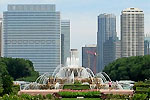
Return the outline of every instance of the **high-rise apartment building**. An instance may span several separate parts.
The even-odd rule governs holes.
[[[97,40],[97,56],[98,54],[97,59],[97,69],[98,67],[97,72],[103,71],[102,70],[104,69],[104,65],[105,66],[114,60],[115,60],[115,49],[114,45],[115,47],[114,43],[116,39],[116,16],[112,14],[100,14],[98,17],[98,25]]]
[[[65,65],[66,63],[67,57],[70,57],[70,21],[68,20],[62,20],[61,23],[61,64]]]
[[[97,70],[96,65],[96,60],[97,56],[96,51],[96,45],[94,44],[92,45],[85,45],[85,47],[82,47],[82,66],[88,68],[90,68],[96,75],[96,68]]]
[[[8,5],[8,11],[3,12],[3,39],[4,41],[3,46],[4,44],[3,53],[4,57],[23,58],[31,60],[33,63],[35,70],[42,74],[46,72],[50,72],[52,74],[56,67],[61,64],[61,29],[60,12],[56,11],[55,9],[55,5],[51,4],[18,4],[14,5]]]
[[[128,8],[124,10],[123,9],[121,16],[121,49],[122,55],[120,56],[124,57],[137,56],[144,55],[144,15],[143,11],[137,8]]]

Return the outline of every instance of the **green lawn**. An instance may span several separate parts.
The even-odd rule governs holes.
[[[73,98],[63,98],[60,100],[103,100],[99,98],[85,98],[81,99]]]

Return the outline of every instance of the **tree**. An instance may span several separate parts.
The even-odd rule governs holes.
[[[3,81],[2,77],[4,73],[8,74],[8,71],[7,71],[5,63],[1,62],[0,63],[0,95],[2,95],[4,89],[3,86]]]
[[[35,71],[34,70],[33,63],[31,61],[20,58],[2,58],[1,56],[0,61],[0,95],[6,94],[10,94],[12,92],[13,80],[14,78],[14,80],[21,79],[21,80],[24,79],[26,81],[35,81],[35,80],[39,75],[39,73]]]
[[[104,72],[105,72],[110,76],[112,80],[129,80],[138,81],[142,81],[146,79],[149,79],[150,77],[150,55],[146,55],[144,56],[135,56],[124,58],[117,59],[117,60],[111,63],[107,66],[104,68]]]
[[[6,73],[3,73],[2,78],[3,90],[3,94],[10,94],[12,92],[13,82],[12,78]]]
[[[14,80],[21,79],[22,78],[34,76],[36,79],[39,75],[39,73],[35,71],[34,70],[33,63],[31,61],[20,58],[1,58],[0,61],[6,64],[6,67],[8,72],[11,77],[13,77]]]

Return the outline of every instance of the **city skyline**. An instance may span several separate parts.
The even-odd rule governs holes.
[[[145,33],[149,33],[150,31],[150,30],[148,27],[150,22],[149,18],[150,20],[149,8],[150,10],[149,3],[150,1],[144,0],[140,1],[134,0],[126,0],[122,1],[122,3],[118,5],[119,0],[104,1],[104,0],[82,0],[71,0],[73,1],[67,0],[41,0],[29,0],[25,1],[15,0],[2,0],[0,2],[0,13],[3,13],[1,12],[6,11],[7,5],[8,4],[14,4],[18,3],[25,4],[32,4],[30,3],[39,4],[56,4],[57,10],[60,11],[61,11],[62,15],[61,17],[66,19],[70,19],[71,23],[71,48],[75,48],[79,49],[80,53],[80,62],[81,60],[81,47],[86,44],[96,44],[97,23],[97,17],[99,14],[106,13],[112,13],[116,15],[117,23],[117,34],[120,34],[120,19],[121,11],[125,9],[125,8],[134,7],[139,8],[143,10],[145,14]],[[76,41],[76,38],[80,40]],[[82,38],[80,37],[86,37],[84,38],[80,39]],[[89,38],[90,36],[90,40]]]

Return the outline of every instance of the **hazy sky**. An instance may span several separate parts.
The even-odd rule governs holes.
[[[34,4],[56,4],[56,10],[61,12],[61,15],[62,19],[70,19],[71,23],[71,48],[75,48],[79,49],[81,56],[81,47],[85,45],[86,44],[96,44],[97,22],[97,16],[102,13],[112,13],[116,15],[117,17],[117,32],[119,37],[120,35],[120,15],[122,10],[129,7],[135,7],[139,8],[143,10],[145,15],[145,33],[150,33],[150,27],[149,29],[150,23],[150,0],[0,0],[0,13],[1,13],[6,10],[7,6],[7,4]]]

